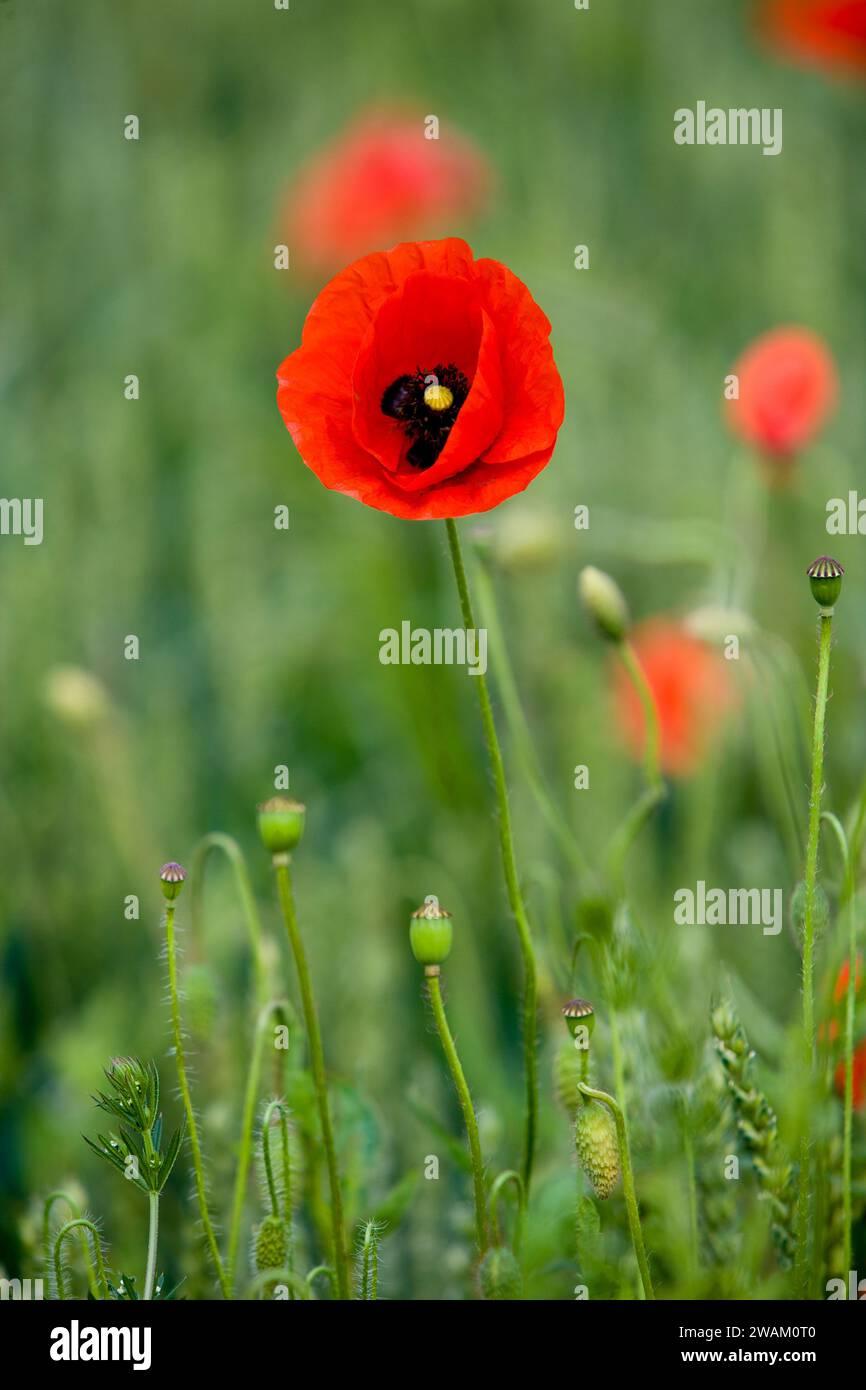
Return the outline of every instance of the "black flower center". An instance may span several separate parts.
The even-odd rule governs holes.
[[[381,408],[384,414],[401,422],[406,435],[413,441],[406,455],[409,465],[424,471],[433,465],[444,447],[459,412],[469,392],[470,383],[455,365],[438,365],[429,373],[418,368],[414,374],[400,376],[386,388],[381,401]]]

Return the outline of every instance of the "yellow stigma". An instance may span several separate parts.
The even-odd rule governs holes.
[[[453,392],[445,386],[436,383],[427,386],[424,392],[424,403],[428,408],[437,412],[446,410],[453,404]]]

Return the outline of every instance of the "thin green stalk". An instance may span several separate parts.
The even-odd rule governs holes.
[[[848,925],[848,976],[845,1007],[845,1081],[843,1135],[843,1173],[842,1177],[844,1234],[842,1275],[846,1278],[851,1265],[852,1251],[852,1191],[853,1087],[854,1028],[857,964],[856,933],[856,862],[850,851],[844,832],[836,821],[835,829],[843,851],[845,872],[842,902]]]
[[[612,1096],[581,1082],[578,1088],[585,1097],[601,1102],[611,1110],[615,1121],[622,1173],[623,1187],[632,1242],[646,1299],[651,1300],[655,1298],[641,1226],[633,1176],[626,1121],[620,1106]]]
[[[62,1244],[73,1231],[89,1232],[93,1243],[97,1274],[97,1290],[101,1290],[101,1297],[106,1301],[109,1297],[109,1289],[99,1233],[93,1221],[83,1217],[76,1217],[63,1225],[56,1235],[54,1245],[54,1271],[58,1299],[66,1300],[66,1291],[62,1260]]]
[[[832,611],[822,611],[819,621],[819,659],[812,743],[810,801],[805,870],[805,896],[802,977],[803,1011],[803,1060],[807,1088],[811,1091],[814,1069],[814,949],[815,907],[823,782],[824,737],[832,636]],[[798,1283],[802,1286],[806,1278],[808,1251],[810,1165],[810,1130],[807,1105],[806,1116],[801,1120],[800,1163],[797,1210],[797,1246],[796,1267]]]
[[[633,646],[626,637],[618,646],[618,651],[640,701],[644,713],[645,729],[644,765],[646,780],[649,787],[663,787],[660,759],[661,747],[661,736],[659,716],[654,696]]]
[[[267,1104],[262,1123],[262,1155],[272,1216],[280,1217],[279,1196],[274,1175],[270,1141],[272,1116],[278,1112],[280,1129],[282,1180],[282,1217],[286,1226],[287,1245],[286,1264],[290,1270],[294,1268],[294,1241],[290,1150],[287,1111],[283,1101],[276,1099]]]
[[[252,1158],[254,1122],[262,1071],[267,1028],[271,1015],[281,1007],[279,1003],[273,1001],[262,1009],[257,1020],[243,1104],[240,1141],[229,1233],[228,1250],[226,1265],[229,1287],[234,1288],[236,1264],[244,1202],[246,1194],[248,1176]]]
[[[310,1289],[308,1283],[297,1274],[286,1268],[259,1272],[247,1287],[243,1298],[248,1301],[254,1299],[259,1292],[275,1285],[285,1285],[298,1296],[299,1300],[310,1301]]]
[[[438,967],[427,967],[427,978],[428,992],[438,1033],[458,1096],[467,1132],[472,1167],[475,1209],[476,1240],[481,1256],[485,1253],[488,1246],[486,1194],[482,1156],[476,1118],[469,1090],[447,1019],[442,999]]]
[[[146,1271],[143,1298],[146,1302],[152,1299],[156,1273],[157,1248],[159,1219],[159,1193],[150,1192],[149,1197],[149,1233]]]
[[[168,903],[165,920],[172,1029],[178,1081],[186,1117],[192,1155],[196,1190],[201,1219],[207,1242],[223,1296],[228,1300],[231,1296],[231,1288],[223,1266],[207,1202],[202,1155],[187,1075],[180,1014],[174,922],[175,912],[174,903]]]
[[[537,970],[531,929],[521,890],[514,851],[509,800],[505,771],[485,675],[479,674],[472,677],[477,689],[484,737],[494,780],[498,812],[500,847],[508,899],[518,932],[524,973],[523,1035],[525,1084],[525,1126],[522,1174],[525,1192],[528,1200],[535,1149],[538,1103],[537,1049]],[[446,523],[450,551],[464,624],[468,631],[476,628],[456,522],[449,518]]]
[[[491,1187],[489,1201],[494,1244],[498,1245],[502,1244],[502,1234],[499,1217],[499,1199],[507,1184],[513,1184],[517,1198],[514,1233],[512,1246],[515,1256],[519,1258],[521,1243],[525,1200],[522,1180],[517,1170],[506,1170],[497,1176]]]
[[[261,1006],[268,1000],[267,972],[263,953],[261,921],[244,855],[237,841],[229,835],[215,831],[202,838],[193,852],[190,871],[191,901],[190,930],[194,953],[201,954],[202,944],[204,882],[206,861],[211,850],[219,850],[226,856],[233,868],[248,935],[256,984],[256,994]]]
[[[483,560],[477,565],[476,578],[480,615],[488,634],[490,655],[508,727],[528,785],[543,816],[565,855],[581,879],[595,881],[595,875],[561,812],[548,793],[523,710],[501,627],[494,586]]]
[[[288,856],[275,855],[274,860],[281,908],[296,967],[310,1049],[310,1056],[328,1172],[331,1200],[331,1221],[334,1256],[340,1298],[347,1301],[351,1296],[348,1259],[346,1250],[342,1195],[329,1105],[323,1048],[308,963],[296,916],[288,860]]]

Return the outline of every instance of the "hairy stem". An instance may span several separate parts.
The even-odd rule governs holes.
[[[101,1239],[96,1225],[89,1219],[82,1217],[76,1217],[63,1225],[57,1233],[54,1244],[54,1273],[58,1299],[65,1300],[67,1295],[62,1260],[62,1247],[64,1242],[73,1231],[80,1231],[86,1240],[85,1232],[89,1233],[92,1240],[97,1276],[97,1289],[101,1291],[101,1297],[105,1300],[109,1299],[108,1281],[102,1252]]]
[[[234,1288],[235,1272],[242,1216],[253,1147],[253,1133],[258,1095],[261,1079],[264,1049],[269,1019],[281,1006],[276,1003],[270,1003],[261,1010],[256,1025],[242,1111],[241,1132],[229,1234],[227,1261],[227,1276],[230,1287]]]
[[[200,955],[202,950],[203,904],[205,868],[209,852],[217,850],[224,854],[233,868],[249,940],[256,983],[256,992],[260,1005],[265,1005],[268,997],[267,975],[262,946],[262,932],[260,918],[243,852],[235,839],[225,833],[215,832],[205,836],[198,844],[193,852],[190,871],[191,889],[191,915],[190,928],[194,954]]]
[[[428,992],[438,1033],[458,1096],[467,1132],[473,1177],[475,1209],[476,1239],[479,1251],[483,1255],[488,1247],[485,1181],[482,1156],[476,1118],[469,1090],[447,1019],[442,999],[439,973],[427,975]],[[428,967],[432,971],[437,967]]]
[[[514,850],[509,799],[505,771],[485,675],[472,676],[477,688],[484,737],[494,780],[498,813],[500,849],[509,904],[517,927],[524,972],[523,1035],[525,1086],[525,1128],[522,1173],[525,1193],[528,1199],[535,1149],[538,1103],[537,1050],[537,969],[531,929],[520,885]],[[467,629],[476,628],[456,522],[449,518],[446,523],[450,551],[464,623]]]
[[[643,1236],[634,1184],[626,1121],[620,1106],[612,1096],[581,1082],[578,1088],[585,1097],[601,1102],[611,1110],[615,1121],[623,1180],[623,1188],[632,1242],[646,1299],[651,1300],[655,1298]]]
[[[156,1274],[157,1249],[159,1218],[159,1193],[150,1192],[149,1197],[149,1232],[145,1283],[143,1297],[145,1301],[152,1300]]]
[[[822,611],[819,621],[819,652],[817,686],[813,726],[809,815],[805,870],[805,891],[802,978],[803,1013],[803,1061],[807,1090],[811,1093],[814,1071],[814,948],[815,908],[822,797],[825,726],[832,634],[832,612]],[[798,1284],[805,1285],[808,1253],[810,1158],[811,1147],[808,1115],[811,1107],[807,1104],[806,1115],[801,1122],[800,1159],[797,1208],[797,1244],[796,1269]]]
[[[231,1297],[231,1287],[223,1266],[207,1202],[202,1154],[187,1074],[181,1022],[177,974],[177,963],[174,927],[175,907],[169,902],[165,918],[171,1016],[175,1059],[180,1091],[186,1117],[193,1162],[195,1185],[200,1214],[208,1246],[223,1296],[227,1299]]]
[[[296,968],[309,1044],[311,1064],[327,1164],[331,1201],[331,1221],[334,1257],[340,1299],[347,1300],[351,1297],[348,1259],[346,1249],[342,1194],[328,1096],[324,1056],[319,1023],[306,954],[297,921],[288,862],[276,855],[274,859],[281,909]]]

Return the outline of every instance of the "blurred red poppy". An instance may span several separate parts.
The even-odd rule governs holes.
[[[834,407],[838,392],[836,368],[828,348],[818,336],[802,327],[783,327],[771,331],[756,339],[743,353],[733,369],[739,381],[739,396],[727,402],[729,422],[735,432],[770,458],[787,461],[814,437]]]
[[[484,157],[468,140],[442,127],[436,140],[426,138],[424,117],[382,108],[358,117],[349,129],[313,158],[298,176],[286,208],[287,236],[295,265],[314,273],[330,272],[379,247],[412,238],[434,236],[458,220],[476,213],[486,200],[492,177]]]
[[[434,242],[408,243],[358,260],[330,282],[314,302],[305,325],[302,343],[278,368],[278,407],[303,459],[326,486],[393,515],[415,519],[454,517],[488,510],[525,487],[549,461],[564,414],[563,388],[549,342],[550,323],[520,280],[498,261],[474,258],[466,242],[453,238]]]
[[[833,1004],[838,1004],[846,997],[850,976],[850,967],[847,958],[841,966],[836,979],[833,992]],[[856,962],[855,985],[855,994],[859,993],[862,983],[862,956],[858,954]]]
[[[866,1039],[855,1050],[853,1056],[853,1107],[858,1110],[866,1108]],[[836,1068],[834,1075],[834,1084],[837,1092],[843,1099],[845,1092],[846,1068],[844,1060]]]
[[[765,0],[760,17],[761,27],[770,44],[785,55],[811,65],[866,74],[866,0]]]
[[[738,705],[738,695],[723,658],[716,651],[671,620],[653,619],[637,627],[632,634],[632,643],[655,700],[659,716],[661,736],[661,760],[665,771],[674,776],[688,775],[696,770],[724,716]],[[626,671],[618,662],[615,671],[615,696],[618,721],[631,752],[638,759],[644,755],[645,723],[642,708]]]

